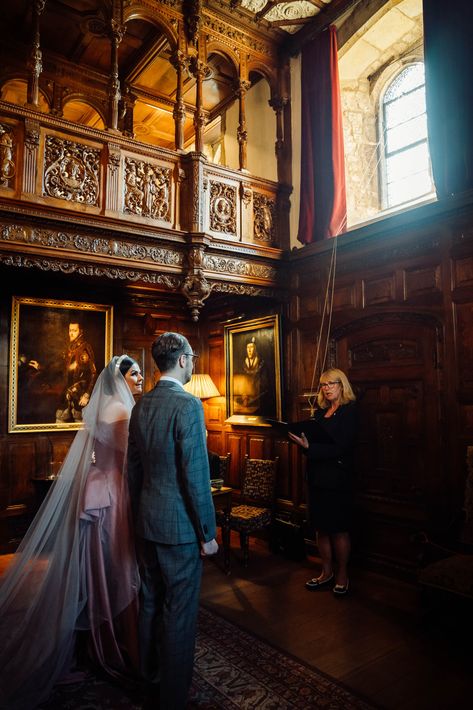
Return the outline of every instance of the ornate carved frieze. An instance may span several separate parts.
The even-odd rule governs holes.
[[[180,268],[184,261],[184,256],[181,252],[167,248],[112,239],[100,238],[50,230],[30,228],[22,226],[6,224],[1,227],[0,236],[0,241],[60,249],[67,249],[79,253],[86,253],[111,257],[117,257],[133,261],[150,262],[166,266]]]
[[[378,339],[367,343],[363,343],[350,349],[351,362],[355,365],[360,365],[368,363],[374,365],[382,363],[395,362],[410,360],[419,361],[421,358],[420,345],[418,342],[410,340],[390,339]]]
[[[253,200],[254,222],[254,240],[270,244],[274,241],[275,207],[275,201],[263,194],[259,193],[254,193]]]
[[[15,148],[13,134],[11,127],[5,124],[0,124],[0,187],[11,187],[11,182],[16,173],[16,164],[14,158],[14,150]]]
[[[226,41],[233,50],[235,50],[235,45],[239,45],[243,48],[249,48],[261,54],[270,55],[274,54],[274,49],[272,45],[255,35],[244,33],[227,24],[214,15],[205,10],[203,14],[203,23],[202,30],[214,33],[217,37],[219,41]]]
[[[171,168],[160,167],[147,162],[135,160],[127,157],[125,161],[125,188],[124,211],[128,213],[152,218],[170,222]]]
[[[237,229],[236,217],[237,213],[236,207],[237,203],[237,187],[223,183],[210,180],[210,230],[218,232],[228,234],[236,235]]]
[[[276,277],[276,269],[263,264],[254,263],[238,259],[205,254],[203,258],[203,265],[205,270],[220,273],[224,273],[241,276],[246,276],[274,281]]]
[[[275,294],[273,290],[262,287],[253,286],[248,284],[241,284],[222,282],[218,282],[213,284],[212,285],[212,291],[216,293],[223,293],[246,296],[259,296],[261,295],[269,297],[273,297]]]
[[[104,266],[92,264],[75,263],[63,260],[43,259],[44,258],[0,253],[0,262],[8,266],[23,268],[35,268],[46,271],[60,272],[66,274],[74,273],[85,276],[104,277],[115,280],[121,280],[134,282],[139,281],[155,285],[160,285],[175,292],[181,285],[181,279],[175,275],[160,274],[156,272],[138,271],[109,266]]]
[[[92,148],[86,145],[59,138],[47,134],[45,144],[44,174],[43,181],[43,194],[47,196],[88,205],[98,205],[99,197],[100,150]]]

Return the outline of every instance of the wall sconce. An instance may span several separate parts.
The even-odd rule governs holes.
[[[189,383],[183,386],[185,390],[201,399],[206,399],[221,396],[216,386],[208,374],[193,374]]]

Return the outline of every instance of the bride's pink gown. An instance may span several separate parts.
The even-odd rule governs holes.
[[[118,358],[114,357],[98,378],[88,406],[84,410],[84,428],[77,432],[56,480],[19,547],[12,563],[0,581],[0,710],[31,710],[48,698],[54,684],[70,677],[76,661],[76,641],[86,638],[89,658],[115,678],[129,679],[137,667],[137,605],[139,581],[131,524],[131,515],[124,467],[128,436],[128,423],[134,401],[125,380],[118,370]]]
[[[86,481],[80,515],[80,534],[81,598],[86,599],[86,603],[77,621],[76,628],[90,630],[89,652],[95,662],[113,676],[129,676],[133,669],[138,671],[138,640],[137,636],[138,584],[128,491],[123,474],[125,452],[117,442],[127,441],[128,419],[113,423],[101,425],[101,441],[96,441],[92,464]]]

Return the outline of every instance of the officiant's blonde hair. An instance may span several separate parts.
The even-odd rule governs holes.
[[[325,382],[334,381],[339,381],[341,388],[341,394],[340,403],[343,405],[356,400],[356,398],[351,385],[345,373],[341,370],[337,368],[330,368],[321,374],[319,383],[320,385]],[[320,387],[317,397],[317,403],[320,408],[325,409],[331,404],[325,398],[324,390]]]

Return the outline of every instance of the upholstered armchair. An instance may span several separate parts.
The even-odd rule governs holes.
[[[252,459],[245,455],[242,485],[240,500],[237,505],[232,506],[230,517],[230,529],[239,532],[241,549],[243,554],[243,563],[246,568],[248,564],[249,556],[249,536],[270,525],[272,520],[275,495],[275,487],[278,456],[274,460]],[[221,514],[217,512],[217,523],[222,525],[223,519]]]

